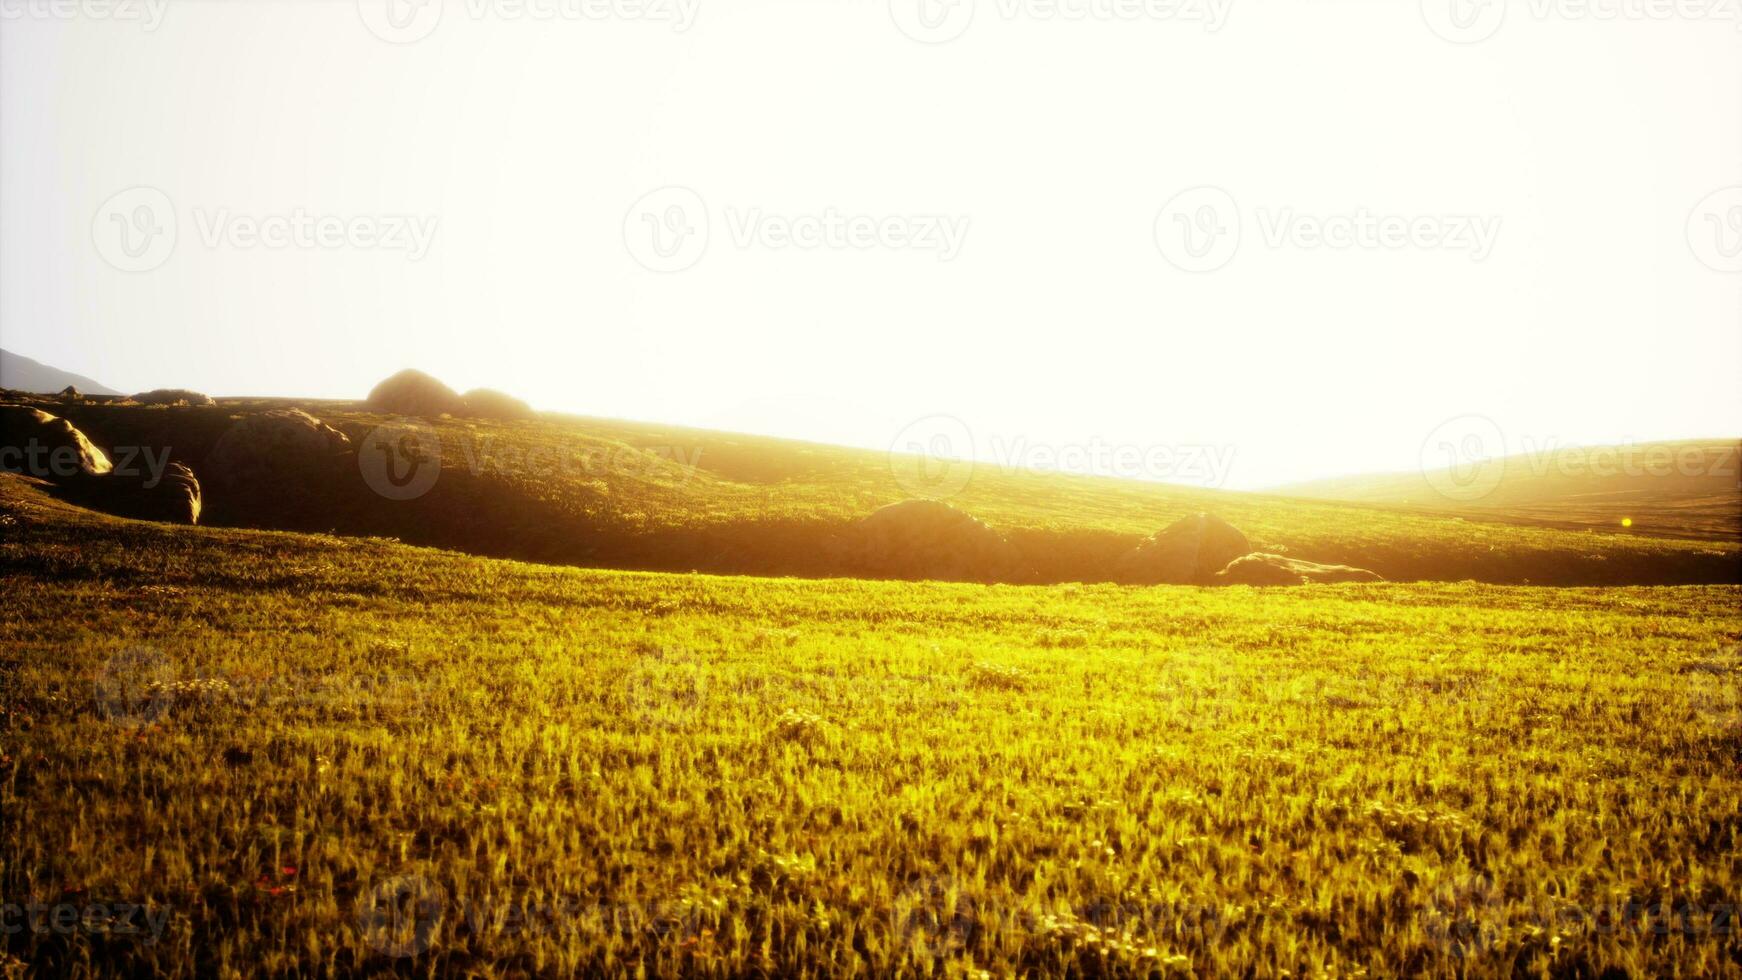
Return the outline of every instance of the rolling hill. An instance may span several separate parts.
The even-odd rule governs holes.
[[[1523,454],[1494,459],[1461,473],[1450,470],[1354,476],[1278,487],[1276,493],[1309,499],[1332,500],[1558,527],[1613,529],[1624,527],[1655,535],[1720,540],[1742,539],[1742,443],[1732,439],[1645,443],[1621,446],[1562,447],[1536,454]]]
[[[911,460],[879,452],[650,424],[548,415],[520,422],[441,417],[427,424],[440,445],[439,476],[425,494],[398,501],[373,490],[354,461],[338,474],[295,474],[240,494],[207,485],[205,523],[384,537],[484,555],[593,567],[815,577],[868,575],[854,551],[857,524],[879,507],[914,496],[901,477]],[[1026,582],[1108,581],[1137,542],[1184,515],[1211,510],[1245,532],[1254,548],[1309,560],[1369,568],[1392,580],[1472,580],[1495,583],[1594,584],[1722,583],[1742,580],[1742,552],[1733,537],[1660,536],[1648,528],[1560,528],[1387,504],[1371,505],[1004,469],[981,465],[948,501],[1004,534],[1022,555]],[[401,421],[371,413],[363,403],[296,400],[225,400],[213,407],[137,406],[122,400],[37,398],[35,403],[74,422],[100,445],[157,447],[201,473],[216,442],[245,414],[298,405],[350,436],[353,447],[368,446],[372,433]]]

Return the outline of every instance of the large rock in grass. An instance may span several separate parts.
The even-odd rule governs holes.
[[[1020,574],[1020,554],[1001,534],[969,515],[939,501],[914,499],[882,507],[860,523],[857,530],[857,563],[869,573],[900,578],[981,581],[1006,581]]]
[[[463,396],[462,412],[466,417],[500,420],[532,419],[535,414],[527,403],[504,393],[487,389],[474,389]]]
[[[464,415],[465,403],[459,394],[437,379],[421,371],[406,369],[379,383],[369,394],[366,403],[371,410],[379,413],[434,418],[446,415]]]
[[[1145,540],[1126,556],[1121,565],[1121,577],[1129,581],[1147,584],[1205,584],[1232,561],[1249,553],[1252,547],[1245,535],[1215,515],[1200,513],[1179,520]]]
[[[131,400],[141,405],[156,406],[177,406],[210,407],[217,403],[209,396],[199,392],[183,389],[156,389],[134,395]]]
[[[199,482],[190,468],[178,462],[170,462],[157,475],[139,468],[84,479],[74,484],[70,493],[72,499],[83,505],[112,514],[136,519],[190,525],[197,524],[202,510],[203,498]]]
[[[214,485],[227,491],[245,488],[283,489],[335,474],[351,443],[347,436],[300,409],[280,409],[243,417],[229,428],[208,455],[202,469]]]
[[[1287,586],[1320,583],[1365,582],[1380,582],[1384,579],[1373,571],[1341,565],[1325,565],[1268,553],[1253,553],[1236,559],[1215,575],[1214,584],[1221,585]]]
[[[23,473],[50,480],[61,481],[109,473],[113,468],[108,456],[67,420],[37,409],[16,405],[0,406],[0,470]]]

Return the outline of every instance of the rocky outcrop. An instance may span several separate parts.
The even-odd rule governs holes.
[[[335,472],[340,461],[350,448],[350,438],[300,409],[280,409],[243,417],[228,429],[207,456],[202,470],[214,487],[227,491],[268,489],[302,485]]]
[[[24,473],[44,479],[60,481],[109,473],[113,468],[108,456],[68,421],[38,409],[17,405],[0,406],[0,470]]]
[[[216,401],[209,396],[199,392],[182,389],[156,389],[151,391],[140,393],[132,396],[131,400],[141,405],[154,406],[176,406],[209,407],[216,405]]]
[[[1214,576],[1214,583],[1218,585],[1240,585],[1273,586],[1352,582],[1380,582],[1384,579],[1373,571],[1341,565],[1325,565],[1268,553],[1253,553],[1234,560]]]
[[[115,515],[137,519],[189,525],[197,524],[202,511],[203,499],[201,487],[192,470],[184,464],[170,461],[158,474],[130,470],[79,481],[71,488],[70,497],[83,505]]]
[[[1215,515],[1200,513],[1175,522],[1139,544],[1121,563],[1119,571],[1122,580],[1144,584],[1205,584],[1232,561],[1249,553],[1252,547],[1245,535]]]
[[[884,506],[862,521],[854,532],[853,563],[869,574],[897,578],[1000,582],[1020,576],[1020,554],[1001,534],[971,516],[940,501],[917,499]]]
[[[500,420],[517,420],[533,418],[535,414],[527,403],[504,393],[488,389],[475,389],[463,395],[461,413],[467,417]]]
[[[379,383],[369,394],[366,403],[371,410],[379,413],[433,418],[445,415],[464,415],[465,403],[459,394],[437,379],[421,371],[406,369]]]

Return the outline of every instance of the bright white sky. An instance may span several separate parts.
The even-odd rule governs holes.
[[[964,420],[982,457],[1005,458],[1013,446],[1221,447],[1236,454],[1229,487],[1416,466],[1425,440],[1447,418],[1473,413],[1492,419],[1509,446],[1742,434],[1742,277],[1735,273],[1742,221],[1742,180],[1742,30],[1724,6],[1704,20],[1597,19],[1529,0],[1512,3],[1492,38],[1450,43],[1448,11],[1397,0],[1233,0],[1220,30],[1107,5],[1083,20],[1044,19],[1046,0],[849,0],[694,0],[690,27],[629,16],[534,19],[508,0],[449,0],[434,23],[408,7],[413,43],[383,42],[384,12],[343,0],[169,0],[155,28],[41,6],[46,0],[0,2],[0,345],[126,391],[167,385],[224,393],[358,397],[395,369],[418,366],[459,387],[498,386],[547,409],[751,431],[884,448],[914,419],[941,413]],[[247,223],[297,214],[436,221],[423,256],[353,240],[266,248],[246,240]],[[953,257],[918,247],[778,247],[781,220],[832,214],[924,231],[931,215],[968,223]],[[1311,221],[1363,214],[1412,220],[1470,216],[1495,233],[1481,257],[1452,220],[1448,247],[1314,247]],[[104,258],[144,198],[111,198],[130,187],[156,188],[173,212],[175,248],[146,271],[121,271]],[[708,245],[690,268],[664,273],[637,201],[667,185],[691,189],[649,199],[654,224],[701,201]],[[1195,273],[1179,247],[1186,227],[1222,227],[1203,202],[1234,207],[1240,247],[1220,269]],[[938,3],[939,34],[926,34],[918,3]]]

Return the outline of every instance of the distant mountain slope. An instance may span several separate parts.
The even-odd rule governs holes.
[[[37,393],[56,393],[71,385],[84,394],[119,395],[123,393],[102,385],[92,379],[56,368],[8,351],[0,350],[0,388]]]
[[[1565,447],[1536,454],[1511,456],[1455,470],[1363,475],[1277,487],[1273,492],[1301,498],[1436,511],[1572,528],[1628,529],[1633,533],[1695,538],[1742,538],[1742,443],[1735,440],[1691,440],[1601,447]]]

